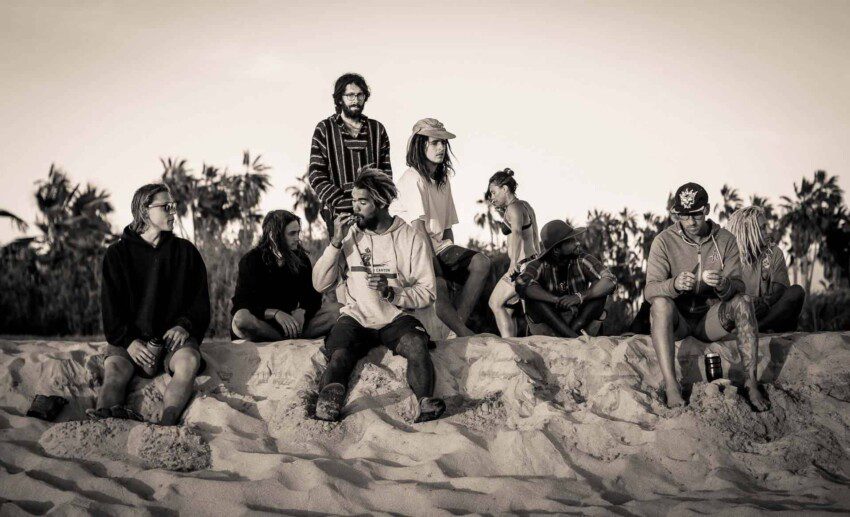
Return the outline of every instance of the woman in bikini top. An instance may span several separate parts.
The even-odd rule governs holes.
[[[540,251],[539,231],[534,210],[527,202],[516,198],[516,183],[512,169],[505,169],[494,174],[490,179],[485,197],[491,203],[503,214],[502,232],[508,236],[508,255],[511,262],[507,272],[497,284],[491,295],[489,305],[495,316],[502,337],[512,337],[516,335],[516,325],[513,319],[513,306],[518,300],[513,282],[527,262],[536,258]]]

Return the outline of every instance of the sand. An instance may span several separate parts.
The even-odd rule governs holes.
[[[82,421],[101,381],[104,344],[45,341],[0,341],[0,411],[0,514],[142,514],[241,515],[246,513],[325,514],[378,513],[411,515],[527,513],[567,513],[641,515],[706,513],[755,514],[768,511],[850,513],[850,332],[767,336],[761,338],[759,373],[772,404],[771,411],[755,414],[737,386],[704,382],[701,358],[707,349],[721,354],[724,370],[737,383],[743,372],[733,342],[704,344],[690,338],[677,344],[678,367],[693,391],[687,408],[670,410],[663,406],[651,342],[646,336],[565,340],[552,338],[501,339],[490,335],[439,342],[433,356],[437,372],[437,394],[449,402],[444,419],[415,425],[415,400],[405,382],[405,360],[378,347],[358,366],[340,423],[312,420],[316,378],[325,365],[319,342],[301,340],[262,344],[213,342],[201,346],[209,368],[196,380],[197,394],[187,409],[183,425],[171,428],[120,420]],[[132,382],[129,405],[150,418],[158,408],[168,377]],[[62,395],[71,400],[54,424],[23,416],[35,393]]]

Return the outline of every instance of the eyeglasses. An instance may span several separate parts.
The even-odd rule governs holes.
[[[698,214],[682,215],[683,214],[677,215],[678,220],[683,221],[697,221],[705,219],[705,214],[701,213]]]
[[[163,207],[167,213],[176,213],[177,209],[177,202],[170,202],[168,203],[158,204],[152,205],[148,205],[148,209],[149,208]]]
[[[361,100],[361,101],[366,99],[366,94],[364,93],[354,94],[356,93],[347,93],[342,95],[347,101]]]

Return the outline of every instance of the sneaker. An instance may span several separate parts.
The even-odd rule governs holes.
[[[331,422],[338,421],[343,404],[346,389],[341,383],[330,383],[321,390],[316,404],[315,415],[317,419]]]
[[[434,397],[423,397],[419,403],[419,416],[414,421],[414,423],[418,423],[425,422],[437,419],[446,411],[446,404],[442,399]]]

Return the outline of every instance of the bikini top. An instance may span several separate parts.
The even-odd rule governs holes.
[[[512,232],[511,228],[504,222],[500,220],[499,224],[500,224],[502,234],[507,236],[511,234]],[[529,216],[529,222],[521,227],[521,232],[523,232],[532,226],[532,222]],[[523,204],[523,209],[526,206]],[[528,215],[526,210],[526,216]]]

